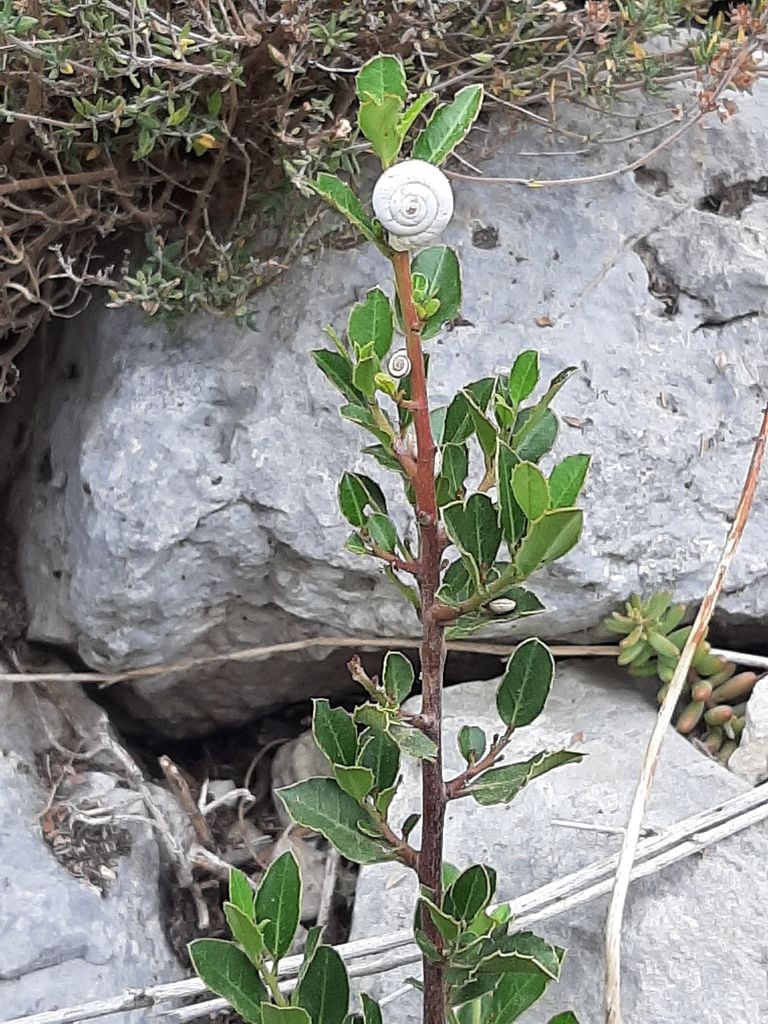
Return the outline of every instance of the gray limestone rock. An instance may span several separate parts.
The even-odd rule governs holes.
[[[337,417],[338,399],[308,355],[324,343],[323,328],[329,321],[343,328],[351,303],[385,276],[386,267],[372,246],[351,252],[326,251],[318,262],[305,259],[259,299],[248,329],[202,317],[169,329],[131,312],[92,309],[64,332],[38,401],[27,469],[14,488],[12,517],[21,537],[20,570],[35,639],[68,645],[94,667],[137,666],[325,634],[413,634],[415,617],[373,565],[342,550],[346,528],[336,508],[335,487],[343,468],[379,470],[361,455],[358,430]],[[432,344],[434,399],[445,402],[462,384],[508,366],[522,348],[539,348],[545,377],[572,363],[579,371],[556,402],[564,421],[556,453],[594,452],[583,543],[532,583],[550,610],[532,626],[551,639],[593,634],[604,615],[635,589],[671,588],[684,601],[695,604],[704,593],[735,506],[766,396],[768,273],[765,239],[768,200],[760,187],[768,138],[768,109],[764,85],[739,100],[740,114],[725,126],[713,117],[635,173],[571,189],[526,189],[455,182],[456,216],[445,237],[462,257],[465,288],[462,321]],[[246,721],[271,706],[349,685],[343,654],[308,651],[263,662],[218,665],[113,690],[141,722],[162,732],[191,735]],[[604,172],[640,156],[652,136],[594,148],[584,159],[551,155],[561,144],[535,125],[508,137],[499,122],[485,173],[546,178]],[[768,616],[764,546],[768,507],[762,490],[720,606],[720,619],[740,641],[764,627]],[[584,110],[564,109],[559,125],[584,131]],[[608,135],[629,134],[625,116],[603,126]]]
[[[532,725],[517,732],[507,760],[523,759],[544,748],[580,749],[589,755],[579,764],[560,768],[532,782],[510,805],[484,808],[467,798],[448,805],[445,858],[461,867],[477,861],[497,868],[500,900],[510,899],[619,851],[619,837],[554,825],[556,819],[608,826],[624,826],[655,712],[651,703],[610,667],[571,662],[559,665],[552,696],[542,716]],[[631,886],[623,934],[623,1010],[625,1024],[763,1024],[768,1018],[768,875],[768,826],[764,822]],[[541,1004],[520,1019],[527,1024],[544,1024],[556,1012],[572,1007],[582,1024],[600,1023],[606,899],[602,899],[535,925],[538,934],[568,949],[560,984],[551,986]],[[666,738],[645,824],[658,830],[743,792],[746,785],[672,731]],[[362,867],[358,881],[351,939],[363,938],[411,926],[414,890],[412,874],[398,864]],[[461,767],[455,739],[462,723],[481,725],[489,734],[498,729],[493,681],[449,687],[445,694],[445,732],[449,773]],[[392,811],[395,823],[418,807],[418,781],[411,761]],[[365,988],[377,997],[395,991],[416,968],[410,967],[365,981]],[[389,1019],[408,1024],[420,1022],[417,996],[412,992],[388,1006]]]
[[[747,705],[745,725],[738,748],[731,756],[728,762],[728,768],[751,785],[757,785],[768,780],[768,675],[757,681]]]

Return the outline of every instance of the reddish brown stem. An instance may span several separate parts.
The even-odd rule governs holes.
[[[421,568],[419,579],[422,628],[421,656],[422,700],[421,717],[423,730],[437,745],[435,760],[422,762],[422,846],[418,858],[417,868],[420,882],[430,890],[438,905],[441,900],[442,859],[446,795],[442,774],[441,723],[442,715],[442,685],[445,651],[443,628],[435,613],[436,598],[440,577],[441,544],[435,489],[435,464],[436,448],[431,429],[426,378],[421,341],[421,322],[414,303],[409,254],[397,252],[392,259],[411,369],[411,407],[416,437],[416,469],[413,480],[420,537],[419,564]],[[446,1024],[446,1005],[443,967],[424,960],[423,1024]],[[443,943],[431,919],[424,914],[422,925],[429,938],[439,949]]]
[[[494,766],[509,743],[514,730],[510,729],[503,735],[495,739],[491,747],[485,756],[445,784],[446,795],[448,800],[457,799],[467,795],[466,787],[477,775]]]

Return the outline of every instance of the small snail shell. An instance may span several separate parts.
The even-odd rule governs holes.
[[[396,380],[407,376],[411,371],[411,362],[407,354],[406,350],[402,349],[394,352],[390,357],[387,364],[387,371],[390,376]]]
[[[490,601],[487,607],[490,612],[495,615],[504,615],[509,614],[515,610],[517,606],[515,600],[500,598]]]
[[[453,215],[453,193],[448,179],[438,168],[423,160],[406,160],[385,171],[379,178],[373,190],[372,203],[375,214],[388,234],[390,243],[397,250],[416,250],[428,245],[443,232]]]

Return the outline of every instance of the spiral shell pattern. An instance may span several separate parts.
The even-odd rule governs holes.
[[[405,349],[401,349],[394,352],[390,357],[387,364],[387,371],[390,377],[396,380],[400,379],[409,375],[412,367],[411,362]]]
[[[378,180],[373,190],[372,203],[375,214],[388,234],[391,247],[401,251],[413,251],[427,246],[442,233],[452,217],[454,204],[451,186],[446,176],[435,166],[423,160],[406,160],[385,171]]]

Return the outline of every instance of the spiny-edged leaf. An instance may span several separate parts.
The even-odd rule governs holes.
[[[376,788],[381,791],[388,789],[393,786],[398,774],[400,758],[399,749],[393,740],[383,731],[367,727],[360,735],[360,752],[358,758],[358,763],[368,768],[373,772]]]
[[[353,527],[360,528],[364,526],[367,518],[367,509],[377,512],[386,513],[387,509],[386,500],[378,484],[369,477],[363,474],[345,472],[340,481],[338,489],[338,498],[341,512]]]
[[[474,430],[484,456],[486,466],[490,465],[496,449],[497,437],[497,430],[482,409],[476,402],[473,396],[465,389],[465,396],[472,421]]]
[[[526,518],[514,495],[512,484],[514,470],[519,463],[519,459],[516,453],[499,439],[496,452],[496,470],[499,520],[503,535],[511,553],[525,531],[526,525]]]
[[[366,62],[358,72],[355,81],[356,93],[358,98],[362,103],[369,99],[377,103],[382,103],[387,95],[396,96],[404,102],[407,96],[407,87],[404,66],[398,57],[390,55],[377,55]]]
[[[314,1024],[342,1024],[348,1011],[349,997],[349,983],[346,968],[339,954],[331,946],[319,945],[315,952],[291,999],[292,1004],[306,1010]]]
[[[514,561],[519,579],[525,579],[538,568],[563,556],[574,547],[580,537],[583,524],[583,511],[576,509],[555,509],[545,513],[541,518],[531,524],[516,553]]]
[[[374,288],[368,292],[365,301],[354,306],[350,314],[348,325],[348,337],[358,351],[372,342],[375,355],[381,360],[385,357],[391,345],[393,336],[393,319],[392,310],[389,300],[380,288]]]
[[[527,761],[491,769],[483,774],[471,784],[468,791],[478,803],[484,806],[509,802],[533,779],[547,772],[563,765],[580,761],[585,756],[581,753],[568,751],[550,752],[543,751]]]
[[[559,1014],[552,1018],[547,1024],[580,1024],[575,1014],[570,1010]]]
[[[492,898],[495,886],[495,871],[492,875],[483,865],[473,865],[461,873],[444,895],[443,909],[451,917],[459,921],[469,923],[486,907]]]
[[[493,989],[498,982],[498,978],[488,975],[476,977],[472,977],[470,971],[464,969],[460,979],[454,985],[449,995],[450,999],[450,1005],[456,1007],[478,1000]],[[459,1015],[462,1024],[485,1024],[485,1016],[475,1017],[474,1020],[471,1014],[463,1018]],[[474,1011],[474,1007],[466,1007]]]
[[[521,932],[501,938],[496,945],[496,950],[489,956],[484,958],[476,969],[483,973],[510,972],[528,974],[541,974],[547,979],[558,980],[560,973],[564,952],[562,948],[551,945],[531,932]]]
[[[223,906],[224,913],[231,932],[250,960],[257,966],[261,963],[265,950],[264,938],[261,930],[243,911],[230,902],[225,902]]]
[[[370,826],[371,820],[369,816],[350,795],[344,792],[334,779],[312,778],[276,791],[291,818],[297,823],[321,834],[347,859],[360,864],[381,862],[391,858],[393,852],[384,840],[364,835],[359,828],[360,824]]]
[[[298,1007],[282,1007],[266,1002],[262,1004],[262,1018],[263,1024],[312,1024],[312,1020],[306,1010]]]
[[[402,143],[402,135],[400,129],[400,118],[403,108],[403,102],[399,97],[392,95],[385,95],[380,103],[369,99],[361,103],[358,110],[358,122],[361,132],[369,141],[385,170],[395,162]]]
[[[229,901],[251,920],[254,920],[254,903],[255,893],[246,875],[237,868],[230,868],[229,875]]]
[[[550,503],[549,487],[546,479],[536,465],[530,462],[521,462],[514,469],[512,477],[512,489],[514,497],[526,518],[532,521],[537,519],[548,510]]]
[[[399,707],[411,692],[414,682],[414,672],[410,661],[401,652],[387,652],[384,661],[382,675],[384,690],[394,703]]]
[[[511,444],[520,459],[538,463],[552,448],[557,438],[559,427],[557,418],[551,410],[547,409],[521,436],[513,435]],[[516,427],[523,429],[533,417],[534,409],[526,408],[521,411],[516,422]]]
[[[259,923],[267,922],[264,928],[264,942],[270,952],[276,959],[284,956],[289,950],[294,938],[300,919],[301,893],[301,879],[298,864],[293,852],[289,850],[282,854],[271,863],[259,887],[256,897],[256,918]]]
[[[339,707],[331,708],[328,700],[323,698],[313,700],[313,721],[312,725],[315,741],[320,749],[332,764],[351,765],[355,763],[357,752],[357,731],[351,715],[344,709]]]
[[[342,417],[368,430],[385,446],[390,447],[394,439],[394,431],[392,427],[384,417],[383,413],[379,410],[380,415],[375,416],[368,408],[355,402],[340,407],[339,413]],[[360,400],[364,401],[362,395]]]
[[[414,102],[407,108],[401,117],[399,123],[399,130],[402,136],[404,137],[416,119],[428,105],[436,99],[437,93],[427,91],[418,96]]]
[[[569,508],[574,506],[582,489],[590,465],[591,457],[585,454],[569,455],[553,468],[549,480],[549,486],[552,508]]]
[[[437,313],[428,319],[422,330],[422,337],[424,341],[438,334],[443,324],[456,318],[459,312],[461,303],[461,276],[459,262],[455,252],[447,246],[441,245],[424,249],[416,255],[412,262],[412,274],[423,274],[428,282],[428,298],[438,298],[440,305]]]
[[[534,721],[543,709],[549,694],[554,677],[554,660],[548,647],[535,637],[520,644],[508,660],[504,674],[498,688],[496,700],[498,712],[505,725],[512,728],[522,727]]]
[[[461,499],[464,493],[464,486],[469,466],[469,456],[466,444],[447,443],[441,449],[441,468],[436,483],[437,502],[439,507]]]
[[[457,502],[445,507],[443,514],[446,531],[450,539],[462,553],[468,556],[477,567],[490,566],[496,557],[501,540],[501,529],[499,525],[496,511],[490,498],[486,494],[477,493],[470,496],[464,504]]]
[[[365,725],[385,732],[389,729],[393,714],[392,710],[374,702],[367,702],[356,707],[353,713],[354,723]]]
[[[433,760],[437,752],[436,744],[420,730],[412,727],[397,723],[391,723],[388,733],[403,753],[413,758],[424,760]]]
[[[374,1000],[366,993],[362,993],[361,996],[364,1020],[365,1024],[383,1024],[382,1015],[381,1010],[378,1003]]]
[[[541,973],[529,974],[506,973],[498,982],[491,997],[487,1024],[512,1024],[542,996],[549,982],[547,976]]]
[[[397,532],[393,522],[388,516],[381,513],[374,513],[367,518],[365,525],[372,542],[384,551],[393,553],[397,546]]]
[[[484,730],[480,727],[464,725],[460,729],[457,740],[458,746],[462,757],[469,763],[477,763],[482,757],[485,752],[487,741]]]
[[[389,248],[384,241],[381,230],[377,228],[375,222],[366,213],[357,197],[350,187],[336,176],[325,173],[319,173],[315,180],[307,183],[310,188],[324,199],[347,219],[365,238],[374,243],[387,252]]]
[[[338,765],[333,765],[334,776],[342,789],[360,803],[374,788],[374,776],[371,769],[357,765],[352,766]]]
[[[539,357],[537,352],[528,350],[517,356],[509,375],[507,387],[507,393],[510,400],[515,403],[519,403],[528,397],[535,388],[539,378]]]
[[[227,1000],[238,1014],[249,1024],[262,1024],[261,1005],[267,994],[256,969],[245,954],[231,942],[215,939],[197,939],[188,946],[191,961],[196,972],[210,990]]]
[[[451,103],[439,106],[434,112],[429,121],[414,143],[412,154],[414,158],[425,160],[439,166],[455,148],[461,143],[468,133],[481,108],[483,96],[483,86],[478,84],[467,86],[459,90]]]
[[[363,400],[363,396],[353,384],[353,366],[351,360],[346,356],[331,350],[321,349],[312,352],[312,356],[320,369],[334,386],[352,403],[357,403]]]

